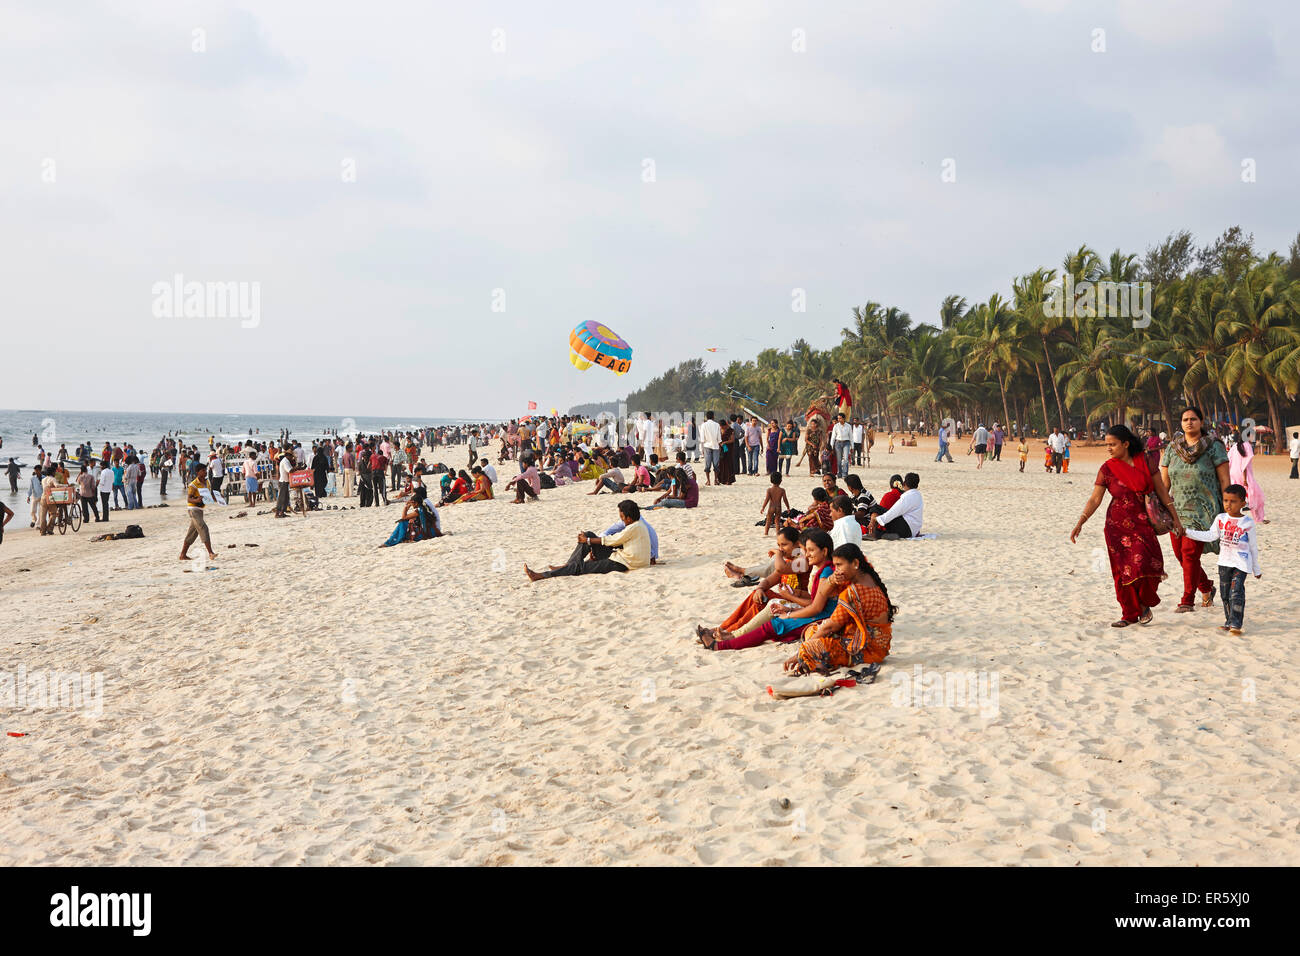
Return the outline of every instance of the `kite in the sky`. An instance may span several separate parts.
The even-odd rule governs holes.
[[[570,333],[570,362],[580,370],[586,370],[594,364],[607,368],[621,377],[631,369],[632,350],[628,343],[603,324],[595,321],[588,321],[579,325]]]
[[[1130,353],[1123,353],[1128,357],[1134,357],[1143,359],[1153,364],[1169,367],[1173,370],[1177,371],[1176,367],[1170,363],[1162,362],[1138,354]]]
[[[765,406],[769,403],[758,400],[735,389],[728,385],[723,385],[727,390],[732,393],[762,406]]]

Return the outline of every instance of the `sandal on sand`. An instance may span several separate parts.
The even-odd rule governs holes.
[[[1218,629],[1225,632],[1229,632],[1231,629],[1229,625],[1225,624],[1219,626]]]
[[[1110,626],[1114,628],[1121,628],[1129,626],[1137,622],[1126,619],[1119,619],[1119,620],[1112,622]]]
[[[1183,613],[1190,612],[1194,610],[1194,606],[1189,604],[1179,604],[1175,609],[1175,613]]]
[[[1210,590],[1202,595],[1201,600],[1201,607],[1210,607],[1213,605],[1216,594],[1216,589],[1212,586]]]
[[[1233,636],[1242,636],[1243,632],[1242,628],[1230,628],[1229,633]]]
[[[1151,623],[1153,619],[1153,611],[1149,608],[1144,608],[1142,613],[1137,622],[1142,625],[1147,625]]]

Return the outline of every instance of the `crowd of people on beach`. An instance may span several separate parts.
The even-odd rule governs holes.
[[[180,557],[199,539],[214,559],[204,508],[241,493],[247,506],[270,501],[277,519],[319,508],[327,498],[357,499],[361,508],[401,503],[401,512],[383,548],[445,535],[439,509],[495,499],[499,484],[513,504],[533,503],[546,489],[585,482],[591,495],[621,495],[617,521],[602,532],[583,531],[567,561],[539,573],[524,565],[529,580],[638,570],[659,562],[658,537],[646,514],[656,509],[699,508],[701,487],[695,466],[702,463],[704,485],[733,485],[740,475],[767,477],[757,525],[778,538],[766,560],[746,569],[728,562],[725,573],[753,591],[716,627],[697,629],[703,647],[729,651],[772,641],[802,643],[788,667],[802,672],[878,661],[888,653],[894,606],[863,549],[872,542],[920,537],[924,514],[919,473],[893,474],[878,501],[850,468],[869,462],[877,434],[872,421],[853,416],[846,389],[837,383],[838,411],[828,429],[815,416],[802,426],[733,414],[670,427],[645,413],[622,429],[573,415],[349,436],[330,433],[303,443],[290,434],[228,442],[209,436],[206,449],[170,433],[147,452],[128,443],[39,449],[28,487],[31,527],[52,534],[51,490],[74,487],[84,521],[107,522],[111,512],[143,508],[145,477],[156,478],[161,500],[173,475],[183,481],[190,520]],[[1246,576],[1259,575],[1257,528],[1266,523],[1264,494],[1253,472],[1254,447],[1243,435],[1211,432],[1197,408],[1186,409],[1174,438],[1150,428],[1140,437],[1121,425],[1105,432],[1108,453],[1071,541],[1109,493],[1105,538],[1121,616],[1114,627],[1151,623],[1165,572],[1157,534],[1167,533],[1184,582],[1178,613],[1224,601],[1226,631],[1243,633]],[[1015,440],[1020,472],[1025,470],[1030,442],[1017,428],[979,422],[968,433],[967,454],[977,456],[976,468],[1001,460],[1005,443]],[[1045,471],[1068,475],[1073,434],[1054,426],[1043,441]],[[782,480],[805,462],[821,482],[802,511],[792,508]],[[963,435],[963,422],[939,423],[937,461],[952,462],[951,445]],[[423,449],[468,448],[465,468],[425,459]],[[495,445],[497,466],[511,461],[519,470],[503,484],[487,455]],[[1218,553],[1218,589],[1201,568],[1201,555]],[[1291,437],[1292,478],[1298,478],[1299,433]],[[6,472],[16,492],[21,470],[11,458]],[[15,517],[7,506],[0,514],[0,530]]]

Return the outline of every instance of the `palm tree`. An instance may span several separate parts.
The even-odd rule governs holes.
[[[1004,419],[1009,425],[1011,420],[1007,403],[1006,378],[1019,369],[1020,354],[1016,346],[1015,313],[1000,295],[994,294],[987,303],[976,307],[967,317],[974,319],[974,328],[957,333],[953,339],[953,348],[963,355],[966,381],[970,380],[973,370],[982,381],[991,375],[997,382],[1002,404]]]
[[[953,294],[945,297],[942,302],[939,310],[942,330],[948,329],[964,316],[967,310],[966,297]]]
[[[1013,297],[1016,311],[1020,318],[1019,328],[1024,338],[1023,354],[1026,361],[1033,363],[1038,384],[1043,415],[1044,429],[1048,427],[1049,418],[1040,362],[1046,364],[1052,381],[1062,428],[1064,428],[1064,416],[1050,359],[1049,335],[1058,329],[1065,318],[1048,316],[1044,307],[1047,299],[1047,287],[1055,280],[1055,271],[1044,268],[1040,268],[1013,281]],[[1036,340],[1035,347],[1028,344]]]
[[[1221,370],[1224,388],[1248,400],[1262,392],[1280,451],[1285,448],[1284,425],[1278,411],[1277,396],[1285,392],[1285,382],[1276,374],[1275,363],[1269,357],[1295,346],[1299,337],[1294,320],[1296,298],[1277,263],[1265,262],[1246,269],[1231,290],[1226,308],[1220,314],[1222,321],[1219,330],[1228,350]]]
[[[889,396],[889,407],[899,409],[908,408],[915,409],[920,417],[939,420],[960,402],[971,399],[974,389],[963,380],[963,370],[956,352],[952,349],[949,337],[931,331],[920,334],[911,339],[899,365],[896,390]]]

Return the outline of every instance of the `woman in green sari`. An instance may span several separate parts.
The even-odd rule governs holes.
[[[1205,434],[1203,416],[1199,408],[1187,407],[1181,417],[1182,434],[1176,436],[1163,453],[1160,470],[1162,479],[1172,498],[1178,517],[1187,530],[1208,531],[1222,509],[1222,491],[1229,483],[1229,467],[1227,453],[1222,443]],[[1201,607],[1213,605],[1215,590],[1201,564],[1201,555],[1207,551],[1219,552],[1218,541],[1206,544],[1171,532],[1170,539],[1176,557],[1182,567],[1184,582],[1183,594],[1176,612],[1194,611],[1194,597],[1197,590],[1202,593]]]
[[[779,444],[778,469],[779,471],[783,462],[785,475],[789,475],[791,461],[798,452],[798,444],[799,432],[793,420],[788,420],[786,424],[781,430]]]

